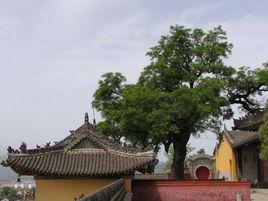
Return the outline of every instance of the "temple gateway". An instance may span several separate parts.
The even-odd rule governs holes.
[[[77,130],[71,132],[71,134],[61,141],[51,146],[48,144],[44,147],[39,147],[35,149],[27,149],[19,152],[9,148],[8,158],[4,163],[12,168],[19,175],[34,175],[36,182],[36,190],[35,195],[36,201],[72,201],[91,194],[105,187],[110,185],[112,189],[117,189],[112,186],[117,185],[121,194],[116,193],[116,196],[121,196],[120,200],[131,200],[131,183],[132,177],[136,171],[143,173],[153,173],[156,162],[155,155],[153,150],[143,152],[137,149],[124,147],[115,142],[108,137],[96,131],[95,127],[89,123],[87,113],[84,124],[80,126]]]

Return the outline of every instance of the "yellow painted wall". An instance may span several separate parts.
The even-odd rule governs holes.
[[[88,195],[116,180],[116,179],[105,180],[105,179],[91,179],[86,180],[72,179],[37,179],[36,181],[36,185],[35,200],[38,201],[73,201],[75,197],[79,197],[82,192],[84,195]]]
[[[235,154],[231,146],[231,145],[224,134],[222,139],[219,145],[215,154],[216,164],[216,174],[219,173],[219,178],[225,177],[229,177],[227,178],[232,181],[237,181],[237,170]]]
[[[124,177],[124,182],[125,188],[127,192],[131,192],[131,186],[132,180],[132,176],[126,176],[128,177]]]

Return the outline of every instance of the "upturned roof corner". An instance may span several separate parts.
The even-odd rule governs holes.
[[[90,124],[88,119],[88,115],[86,112],[84,124],[72,132],[67,137],[51,146],[49,142],[43,147],[38,146],[36,149],[28,149],[24,151],[24,153],[12,151],[12,148],[5,163],[9,165],[14,171],[21,175],[50,176],[52,175],[58,177],[91,177],[100,176],[133,174],[136,171],[152,173],[157,160],[155,158],[155,154],[152,150],[148,151],[144,151],[134,148],[124,147],[120,144],[114,141],[107,136],[97,131],[94,125]]]

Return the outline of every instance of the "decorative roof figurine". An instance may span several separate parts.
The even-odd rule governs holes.
[[[31,175],[45,177],[78,177],[102,177],[114,175],[128,175],[132,174],[136,171],[151,173],[153,172],[156,162],[155,155],[153,151],[142,152],[137,149],[124,147],[110,139],[110,138],[98,132],[93,125],[89,123],[87,112],[85,118],[85,123],[76,130],[71,132],[71,134],[61,141],[53,145],[42,147],[35,149],[27,149],[20,152],[10,151],[8,154],[8,158],[4,164],[9,166],[20,175]]]
[[[263,118],[264,114],[264,111],[262,110],[255,114],[249,115],[248,115],[242,118],[238,119],[234,119],[234,125],[233,129],[236,130],[244,130],[253,131],[257,131],[260,126],[262,123]]]

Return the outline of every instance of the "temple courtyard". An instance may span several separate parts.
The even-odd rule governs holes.
[[[268,200],[268,189],[251,189],[251,200],[254,201],[261,201]]]

